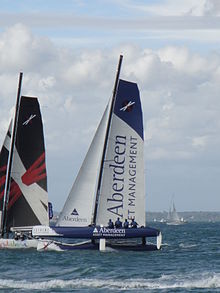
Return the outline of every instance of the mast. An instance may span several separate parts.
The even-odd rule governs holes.
[[[1,237],[3,237],[6,231],[7,219],[7,214],[9,198],[11,181],[11,174],[13,162],[13,155],[15,143],[17,128],[18,118],[19,114],[20,102],[21,89],[23,74],[24,73],[20,72],[19,79],[18,89],[17,93],[16,104],[14,120],[14,123],[12,131],[11,143],[10,148],[7,168],[5,185],[3,205],[1,223]]]
[[[114,109],[115,100],[117,92],[118,85],[121,67],[122,63],[123,55],[120,55],[119,60],[116,76],[113,92],[108,120],[106,133],[104,143],[103,151],[102,155],[100,168],[98,180],[97,189],[96,195],[94,212],[92,222],[92,224],[95,224],[96,222],[98,206],[99,199],[101,186],[103,171],[105,155],[106,155],[106,151],[109,134],[112,117],[113,107]]]

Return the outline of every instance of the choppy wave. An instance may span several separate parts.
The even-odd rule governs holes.
[[[193,248],[198,246],[198,244],[192,244],[180,243],[179,247],[187,249],[188,248]]]
[[[120,290],[148,289],[154,290],[155,289],[171,289],[178,288],[183,289],[192,288],[220,288],[220,273],[214,273],[210,274],[208,273],[204,276],[178,276],[180,277],[174,276],[164,275],[157,279],[132,279],[117,280],[109,279],[81,279],[67,280],[57,279],[45,281],[35,282],[30,282],[25,280],[19,281],[14,280],[10,279],[0,279],[0,288],[9,289],[37,290],[64,289],[81,289],[85,288],[98,289],[102,288]]]

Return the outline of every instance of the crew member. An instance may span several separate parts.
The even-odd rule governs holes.
[[[111,219],[109,219],[108,226],[108,228],[114,228],[114,225]]]
[[[115,223],[115,228],[122,228],[122,222],[121,222],[119,217],[118,217]]]
[[[123,226],[125,229],[129,228],[129,223],[127,219],[125,219],[125,221],[123,225]]]
[[[137,228],[138,224],[137,223],[133,218],[131,222],[131,227],[133,228]]]

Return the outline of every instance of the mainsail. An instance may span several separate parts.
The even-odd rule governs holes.
[[[20,102],[17,127],[14,150],[12,155],[13,159],[10,182],[10,190],[7,205],[7,215],[5,228],[9,232],[10,227],[27,226],[40,225],[38,224],[48,225],[49,223],[47,208],[48,209],[47,179],[45,159],[45,151],[42,121],[39,104],[37,98],[28,97],[22,96]],[[10,148],[12,128],[11,123],[4,142],[0,155],[0,209],[3,210],[4,196],[6,173]]]
[[[110,130],[107,145],[106,155],[104,159],[104,169],[102,179],[96,223],[99,225],[107,225],[109,218],[115,221],[118,217],[123,221],[126,219],[130,220],[134,218],[141,226],[145,226],[145,207],[144,174],[143,125],[142,112],[138,88],[136,83],[129,82],[124,80],[119,80],[110,126]]]
[[[58,220],[55,226],[83,227],[91,224],[100,225],[107,225],[109,218],[115,221],[118,217],[122,220],[129,219],[127,220],[135,219],[140,226],[145,226],[145,202],[144,177],[143,122],[141,104],[137,84],[123,80],[116,81],[116,92],[113,100],[111,100],[106,109],[86,156],[81,168],[75,181]]]

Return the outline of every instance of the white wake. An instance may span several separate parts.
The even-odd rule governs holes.
[[[185,275],[180,276],[168,275],[164,275],[157,279],[125,279],[121,280],[107,279],[91,279],[87,278],[70,280],[56,279],[45,281],[39,281],[33,282],[25,280],[18,281],[10,279],[0,279],[0,288],[16,289],[31,290],[46,290],[59,288],[64,289],[72,289],[89,288],[93,289],[97,288],[116,289],[124,290],[145,289],[160,289],[189,288],[220,288],[220,273],[208,273],[200,275],[194,276]]]

